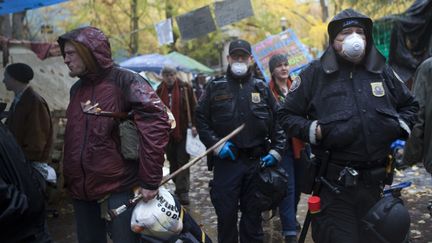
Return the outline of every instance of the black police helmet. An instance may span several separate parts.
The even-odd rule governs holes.
[[[266,167],[264,168],[258,169],[257,173],[255,173],[249,186],[249,193],[252,193],[248,197],[249,199],[247,205],[249,211],[261,211],[259,212],[275,209],[283,199],[286,195],[287,191],[288,179],[288,175],[286,171],[281,167]]]
[[[371,235],[380,242],[387,243],[402,243],[407,242],[409,236],[410,220],[409,213],[402,200],[391,195],[384,197],[373,206],[362,220],[368,235]]]

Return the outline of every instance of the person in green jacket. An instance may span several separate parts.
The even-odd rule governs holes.
[[[423,161],[426,170],[432,174],[432,95],[432,81],[430,77],[432,77],[432,57],[430,57],[420,65],[417,70],[415,76],[414,81],[413,94],[419,103],[420,107],[418,114],[418,120],[413,129],[410,137],[406,145],[404,153],[404,163],[411,164]]]

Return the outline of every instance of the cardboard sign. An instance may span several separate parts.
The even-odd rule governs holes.
[[[211,14],[209,6],[204,7],[200,8],[193,11],[180,16],[176,17],[176,21],[180,30],[181,37],[183,40],[187,40],[199,37],[207,34],[216,30],[215,24]]]
[[[264,40],[252,46],[252,52],[253,56],[259,67],[266,81],[269,82],[271,78],[268,64],[270,59],[273,55],[282,53],[288,55],[288,60],[290,72],[290,75],[298,73],[300,69],[313,60],[312,56],[302,43],[299,40],[295,34],[291,29],[286,30],[277,35],[271,36]]]
[[[251,2],[250,0],[231,0],[228,1],[215,2],[215,9],[216,21],[219,27],[220,27],[239,21],[243,19],[254,15]]]

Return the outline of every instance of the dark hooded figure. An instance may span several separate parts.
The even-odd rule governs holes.
[[[130,228],[131,209],[107,223],[103,218],[109,209],[117,208],[134,196],[133,189],[137,188],[145,201],[152,199],[157,193],[162,177],[162,169],[164,161],[164,149],[168,141],[170,126],[166,108],[146,80],[136,73],[114,66],[111,56],[110,45],[106,36],[101,30],[93,27],[86,27],[73,30],[59,37],[58,41],[66,64],[70,70],[70,76],[80,78],[72,87],[70,94],[70,102],[66,111],[67,123],[65,132],[64,155],[64,176],[67,187],[73,199],[73,204],[76,218],[78,238],[79,242],[107,242],[106,236],[108,231],[114,243],[121,243],[139,242],[138,236],[134,235]],[[121,151],[119,124],[120,120],[113,116],[96,116],[98,109],[113,114],[129,114],[129,119],[133,121],[137,129],[139,141],[132,149],[138,150],[138,160],[128,159]],[[93,115],[83,112],[82,103],[93,106],[95,111]]]
[[[278,113],[278,117],[284,129],[288,134],[311,144],[312,150],[318,160],[328,165],[322,176],[327,183],[321,183],[321,189],[318,193],[321,199],[321,212],[312,219],[312,235],[315,242],[326,243],[342,243],[377,242],[376,238],[362,231],[361,219],[366,213],[380,198],[384,184],[392,173],[389,167],[388,155],[390,151],[390,145],[395,139],[408,137],[415,121],[418,105],[403,82],[399,80],[397,75],[385,62],[385,58],[379,53],[374,45],[372,35],[372,19],[351,9],[346,9],[335,16],[328,26],[328,33],[330,37],[330,44],[320,59],[314,61],[300,73],[291,85],[283,106]],[[336,187],[340,193],[334,193]]]
[[[32,169],[31,163],[26,160],[23,152],[10,131],[0,121],[0,227],[1,231],[0,236],[0,242],[15,242],[44,243],[51,242],[50,237],[46,229],[45,216],[45,204],[43,186],[37,178],[36,171]]]

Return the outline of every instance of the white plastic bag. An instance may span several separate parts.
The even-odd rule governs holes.
[[[32,162],[32,166],[40,173],[47,182],[54,184],[56,184],[57,180],[57,176],[55,170],[50,166],[46,163],[40,162]]]
[[[180,206],[176,206],[173,196],[164,188],[160,186],[158,194],[155,198],[147,202],[141,201],[134,208],[131,219],[131,228],[134,232],[164,240],[169,240],[172,236],[180,234],[183,228],[182,220],[180,216],[181,212]]]
[[[189,128],[187,129],[186,146],[186,152],[192,156],[192,157],[196,157],[201,155],[206,151],[206,147],[205,146],[200,140],[198,135],[194,137],[192,134],[192,130]]]

